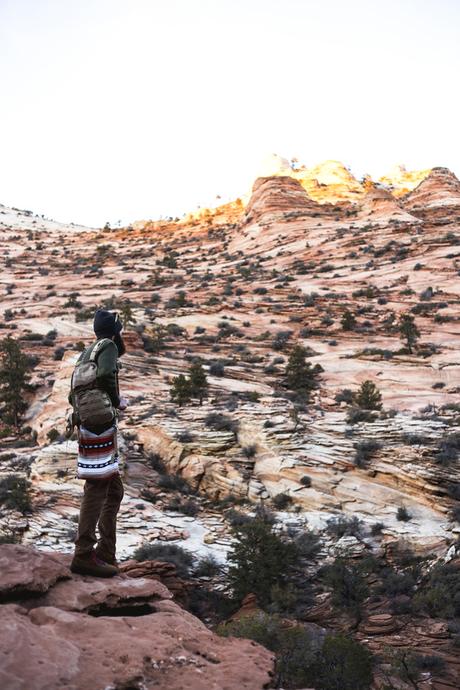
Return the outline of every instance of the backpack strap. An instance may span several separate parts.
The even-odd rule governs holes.
[[[98,341],[97,341],[92,350],[88,361],[94,362],[99,352],[106,343],[111,342],[109,338],[104,338]]]

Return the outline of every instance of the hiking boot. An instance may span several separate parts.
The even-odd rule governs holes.
[[[118,569],[118,563],[115,557],[111,557],[98,552],[99,551],[95,551],[96,557],[101,560],[105,562],[105,563],[115,567]]]
[[[88,556],[74,556],[70,568],[71,572],[83,575],[89,575],[97,577],[112,577],[118,573],[118,569],[102,560],[93,552],[93,553]]]

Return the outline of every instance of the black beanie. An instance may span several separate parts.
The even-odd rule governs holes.
[[[117,313],[102,309],[98,309],[95,314],[93,327],[95,333],[98,338],[104,338],[102,337],[111,338],[119,334],[122,329],[122,324]]]

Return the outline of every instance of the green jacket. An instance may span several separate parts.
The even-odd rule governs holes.
[[[108,340],[99,352],[96,359],[97,365],[97,379],[98,387],[107,392],[114,407],[118,408],[120,404],[120,399],[118,381],[118,349],[113,341]],[[84,350],[76,362],[89,360],[91,352],[97,341]],[[69,394],[68,401],[72,404],[71,394]]]

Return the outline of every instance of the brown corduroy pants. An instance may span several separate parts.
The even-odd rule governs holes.
[[[85,480],[83,500],[81,504],[78,528],[78,534],[75,544],[75,556],[82,557],[89,556],[92,552],[94,546],[97,542],[96,553],[102,559],[112,563],[115,559],[116,549],[116,519],[124,493],[123,485],[120,475],[117,473],[105,480],[97,479],[89,479]],[[96,536],[96,526],[99,532],[99,540]]]

